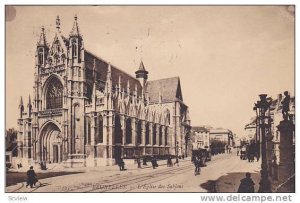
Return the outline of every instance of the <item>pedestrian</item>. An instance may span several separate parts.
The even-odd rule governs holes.
[[[237,156],[239,156],[239,147],[237,147]]]
[[[179,160],[177,155],[176,160],[176,162],[174,162],[178,165],[176,166],[179,166]]]
[[[156,169],[157,165],[157,162],[154,156],[153,156],[151,161],[153,169]]]
[[[143,165],[147,165],[147,160],[145,156],[143,159]]]
[[[141,161],[139,157],[138,156],[137,161],[138,168],[141,168]]]
[[[255,184],[251,178],[251,175],[248,171],[246,174],[246,178],[241,179],[240,182],[241,182],[239,186],[238,191],[240,193],[253,193],[254,191],[254,186]]]
[[[183,154],[182,157],[183,161],[185,157]]]
[[[117,163],[119,167],[120,171],[124,171],[125,169],[125,164],[122,158],[120,157],[117,161]]]
[[[200,157],[196,157],[194,162],[195,168],[195,176],[198,175],[200,175]]]
[[[27,188],[30,184],[30,188],[33,188],[33,184],[35,187],[36,182],[38,182],[37,176],[34,170],[33,171],[33,166],[30,166],[30,168],[27,172],[27,182],[26,186]]]
[[[172,161],[171,156],[168,156],[167,162],[167,166],[170,167],[174,166],[173,165]]]

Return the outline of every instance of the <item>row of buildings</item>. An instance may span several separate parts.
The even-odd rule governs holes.
[[[193,126],[191,132],[191,140],[193,147],[193,149],[206,149],[210,148],[213,141],[216,141],[227,147],[233,147],[234,145],[234,135],[232,131],[228,129],[220,128],[213,128],[210,126]]]
[[[43,162],[61,164],[73,167],[78,166],[88,166],[111,165],[120,157],[129,158],[146,155],[186,154],[188,138],[190,134],[191,124],[188,105],[184,103],[182,94],[180,78],[174,77],[157,80],[148,80],[148,73],[142,61],[133,76],[104,60],[94,53],[88,51],[84,45],[84,40],[79,28],[77,15],[75,16],[72,30],[68,36],[63,35],[59,16],[56,20],[56,33],[54,38],[49,44],[46,38],[46,34],[43,27],[36,47],[33,97],[28,99],[26,104],[21,97],[19,108],[17,146],[18,154],[15,162],[21,163],[25,166],[37,164]]]

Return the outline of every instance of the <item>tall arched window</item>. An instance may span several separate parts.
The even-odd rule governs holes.
[[[153,124],[153,128],[152,133],[153,137],[152,135],[153,140],[152,138],[153,143],[152,141],[153,145],[154,145],[158,144],[156,142],[156,124]]]
[[[141,144],[142,130],[142,121],[139,120],[137,124],[137,144]]]
[[[38,54],[38,63],[39,65],[43,65],[44,61],[44,57],[43,50],[44,49],[40,48]]]
[[[166,112],[167,116],[166,117],[166,125],[170,125],[170,118],[171,120],[170,116],[170,112],[167,108]]]
[[[77,52],[78,52],[77,48],[77,44],[76,40],[73,40],[72,43],[72,57],[77,57]]]
[[[132,142],[132,131],[131,120],[129,117],[126,121],[126,144],[131,144]]]
[[[97,125],[98,130],[96,143],[103,143],[103,120],[102,116],[99,116],[98,119],[98,127]]]
[[[165,135],[164,133],[165,137],[164,140],[165,138],[165,145],[168,145],[168,127],[165,127]]]
[[[124,143],[122,141],[123,136],[122,138],[122,131],[120,117],[119,115],[115,115],[115,143],[120,144]]]
[[[47,109],[51,109],[62,108],[63,98],[63,87],[60,81],[55,77],[53,78],[52,78],[48,86],[46,94],[46,107]]]
[[[149,135],[149,123],[146,123],[145,136],[145,144],[147,144],[145,145],[150,144]]]
[[[159,145],[162,145],[162,139],[163,141],[162,132],[162,126],[160,126],[159,129]]]
[[[88,144],[91,144],[91,121],[90,117],[86,117],[86,131],[85,129],[86,135],[86,142],[84,143]]]
[[[87,89],[86,94],[87,100],[90,104],[92,101],[92,96],[93,90],[92,86],[88,83],[86,86]]]

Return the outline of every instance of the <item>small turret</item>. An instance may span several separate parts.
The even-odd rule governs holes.
[[[83,57],[81,52],[83,47],[82,37],[79,31],[79,28],[77,18],[78,20],[77,15],[75,15],[74,20],[73,27],[69,35],[70,43],[70,52],[71,58],[74,64],[75,63],[80,63]]]
[[[135,73],[136,74],[136,78],[141,82],[139,83],[143,86],[141,87],[144,87],[147,81],[148,77],[148,70],[147,72],[144,66],[143,61],[141,61],[139,68]]]
[[[37,65],[44,67],[46,63],[46,58],[48,54],[48,50],[49,50],[46,39],[46,36],[44,31],[44,27],[42,27],[41,32],[40,38],[38,42],[37,43],[37,52],[36,56],[37,60],[36,61]]]

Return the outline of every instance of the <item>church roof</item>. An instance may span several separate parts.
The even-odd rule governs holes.
[[[163,102],[167,102],[179,100],[183,101],[182,97],[179,77],[171,77],[173,78],[159,79],[161,80],[148,81],[146,84],[146,91],[150,99],[150,103],[155,103],[159,102],[160,98],[159,98],[161,95],[161,101]]]
[[[92,82],[93,80],[93,75],[94,59],[95,61],[95,70],[97,74],[97,79],[101,81],[102,82],[106,82],[106,78],[108,69],[108,65],[109,63],[99,57],[96,56],[90,52],[85,50],[85,60],[87,73],[86,76],[88,81]],[[119,77],[121,77],[121,86],[122,90],[124,87],[124,91],[127,92],[127,84],[129,80],[130,91],[131,95],[135,89],[135,86],[137,86],[138,95],[141,96],[142,88],[141,84],[140,83],[136,78],[125,72],[121,70],[115,66],[111,64],[111,69],[112,81],[113,87],[114,87],[119,84]]]

